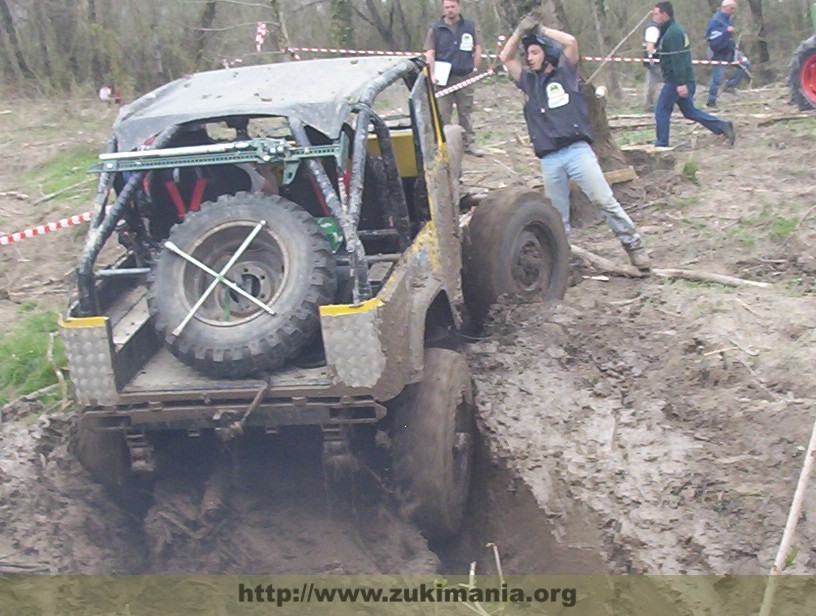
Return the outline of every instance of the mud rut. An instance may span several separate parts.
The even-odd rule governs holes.
[[[83,471],[68,448],[74,417],[51,413],[38,417],[42,409],[26,403],[5,411],[0,424],[0,572],[83,573],[374,573],[466,572],[469,561],[478,560],[480,573],[494,571],[487,541],[498,543],[505,572],[764,573],[774,557],[813,419],[816,310],[813,299],[816,235],[811,166],[812,136],[782,123],[760,128],[745,114],[739,121],[739,159],[747,174],[734,169],[735,151],[722,148],[715,138],[676,125],[681,154],[700,163],[697,186],[667,165],[660,169],[638,168],[642,177],[619,195],[647,239],[653,259],[660,265],[692,267],[776,283],[773,291],[734,290],[676,282],[598,277],[600,272],[577,268],[566,301],[558,305],[500,305],[483,338],[466,345],[476,386],[482,442],[466,528],[455,542],[431,546],[399,515],[397,499],[367,471],[359,473],[353,487],[347,477],[326,491],[317,440],[308,431],[289,434],[275,442],[260,440],[235,453],[238,470],[224,516],[210,526],[200,521],[199,511],[208,457],[205,443],[178,450],[165,461],[171,472],[154,490],[156,503],[143,522],[123,513]],[[61,307],[68,282],[63,274],[81,245],[81,235],[65,231],[0,254],[7,285],[0,293],[0,317],[14,319],[19,304],[32,298]],[[488,157],[465,160],[465,185],[484,189],[541,184],[534,161],[518,143],[524,128],[509,121],[505,134],[486,136]],[[814,574],[816,566],[816,492],[811,485],[799,527],[793,573]],[[576,229],[577,243],[607,257],[623,261],[623,255],[603,224]],[[77,203],[35,214],[24,202],[0,199],[4,214],[38,223],[78,211]],[[786,112],[784,91],[746,94],[733,110]],[[769,236],[774,214],[799,217],[794,234],[775,240]],[[496,89],[508,109],[517,103],[513,89]],[[12,166],[2,178],[4,190],[25,170]],[[64,128],[45,148],[65,147]],[[492,127],[488,108],[482,126]]]

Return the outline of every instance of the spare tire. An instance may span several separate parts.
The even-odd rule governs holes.
[[[279,196],[240,193],[203,204],[200,211],[189,213],[183,222],[172,229],[168,242],[216,272],[220,272],[260,221],[266,221],[262,229],[225,276],[272,310],[274,315],[220,283],[178,334],[173,334],[212,283],[213,277],[191,262],[166,248],[160,252],[148,278],[147,303],[156,330],[174,355],[198,371],[211,376],[238,378],[277,368],[294,355],[316,334],[319,326],[318,306],[332,301],[336,290],[335,264],[328,240],[313,217],[298,205]]]
[[[816,34],[801,43],[793,55],[789,67],[789,79],[791,90],[791,102],[801,110],[808,110],[816,108]]]
[[[525,189],[502,189],[490,193],[475,209],[468,227],[463,249],[463,288],[465,301],[472,324],[478,327],[485,318],[488,308],[504,293],[525,301],[563,299],[568,285],[570,248],[559,212],[538,193]]]

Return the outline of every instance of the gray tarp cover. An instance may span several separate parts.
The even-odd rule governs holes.
[[[279,116],[298,118],[331,138],[336,138],[351,109],[374,79],[386,71],[401,64],[410,69],[411,61],[404,57],[373,57],[369,58],[343,58],[288,62],[197,73],[162,86],[122,108],[113,128],[117,138],[119,151],[130,151],[152,136],[175,124],[234,115]]]

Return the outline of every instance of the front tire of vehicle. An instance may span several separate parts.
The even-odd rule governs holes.
[[[539,193],[525,189],[507,189],[493,192],[475,208],[463,248],[463,291],[470,318],[477,327],[482,323],[490,306],[504,293],[524,301],[544,300],[548,301],[562,299],[568,286],[570,247],[559,213]]]

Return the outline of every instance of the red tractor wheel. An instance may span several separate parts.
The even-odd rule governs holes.
[[[801,110],[807,110],[816,108],[816,36],[812,36],[801,44],[792,57],[790,65],[791,102]]]

